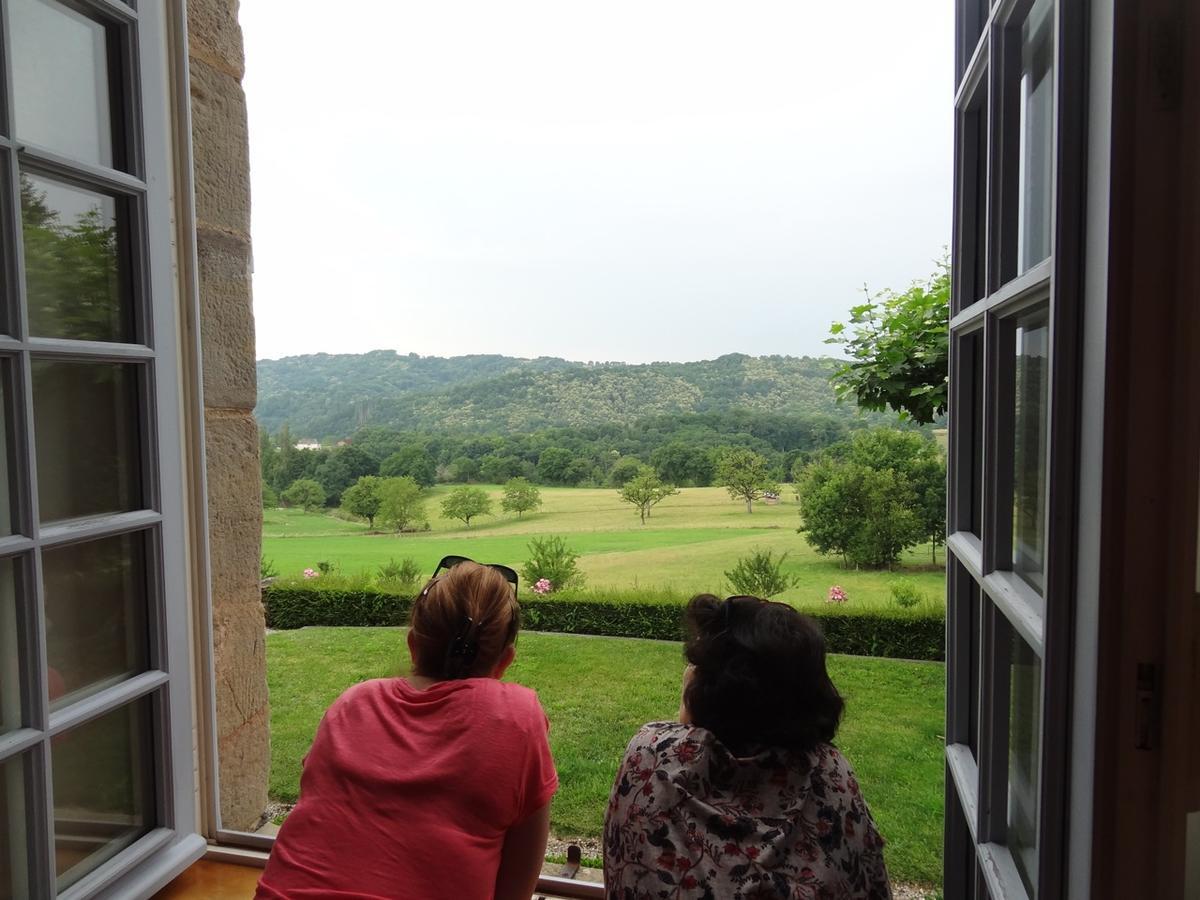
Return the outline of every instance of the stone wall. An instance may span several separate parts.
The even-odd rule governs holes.
[[[254,828],[266,806],[269,765],[268,701],[265,664],[264,619],[259,590],[261,509],[258,437],[252,412],[256,402],[255,345],[251,290],[250,194],[247,113],[241,82],[244,71],[242,35],[237,19],[237,0],[189,0],[187,5],[204,393],[218,754],[222,824],[229,829]]]

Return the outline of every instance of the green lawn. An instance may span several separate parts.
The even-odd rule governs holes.
[[[612,780],[626,741],[643,722],[675,717],[683,662],[676,643],[532,633],[522,633],[510,679],[536,689],[552,723],[551,742],[562,784],[552,807],[552,830],[560,837],[598,836]],[[830,657],[830,671],[847,700],[847,715],[837,742],[854,766],[871,809],[888,843],[887,858],[894,879],[934,885],[941,880],[944,670],[940,664],[841,656]],[[407,663],[400,629],[306,628],[267,636],[272,741],[271,796],[279,801],[296,799],[300,766],[324,709],[348,686],[364,679],[397,674]]]
[[[931,567],[927,547],[908,554],[901,573],[846,570],[839,561],[818,555],[796,531],[799,521],[795,498],[786,490],[778,505],[757,504],[751,515],[722,488],[688,488],[656,507],[649,522],[642,527],[634,510],[611,489],[543,488],[543,510],[520,518],[503,514],[481,519],[469,529],[440,517],[440,500],[450,488],[441,485],[430,491],[431,532],[415,534],[368,534],[366,525],[326,515],[310,515],[297,510],[269,510],[264,516],[263,554],[284,575],[296,575],[324,560],[339,566],[344,574],[370,573],[392,558],[412,557],[429,572],[444,554],[454,553],[517,566],[525,559],[528,540],[538,534],[561,534],[581,556],[581,565],[592,587],[670,587],[681,593],[725,590],[723,573],[741,556],[759,547],[790,553],[784,568],[800,577],[797,587],[779,596],[802,607],[822,605],[831,584],[843,585],[854,608],[890,603],[889,584],[900,575],[912,579],[934,604],[944,602],[944,569]],[[499,487],[488,487],[495,499],[498,511]]]

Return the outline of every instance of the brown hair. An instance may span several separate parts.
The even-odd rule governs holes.
[[[515,642],[520,623],[519,606],[512,586],[497,570],[472,562],[462,562],[443,574],[431,579],[412,605],[410,638],[412,642],[414,674],[441,680],[485,676],[494,669],[505,649]]]

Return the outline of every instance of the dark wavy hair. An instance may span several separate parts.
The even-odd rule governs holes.
[[[723,601],[710,594],[700,594],[690,601],[685,614],[688,636],[684,655],[696,669],[683,697],[693,724],[710,730],[734,755],[749,755],[759,749],[780,748],[804,754],[834,739],[845,704],[826,671],[826,644],[818,623],[785,604],[741,595]]]

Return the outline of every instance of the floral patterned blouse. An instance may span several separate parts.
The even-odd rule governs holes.
[[[611,900],[646,900],[664,898],[751,900],[794,898],[805,900],[889,900],[891,893],[883,856],[883,844],[848,762],[833,745],[823,744],[806,757],[780,750],[765,750],[750,757],[736,757],[708,730],[678,723],[651,723],[640,729],[629,744],[617,775],[606,816],[604,838],[604,871],[607,894]]]

